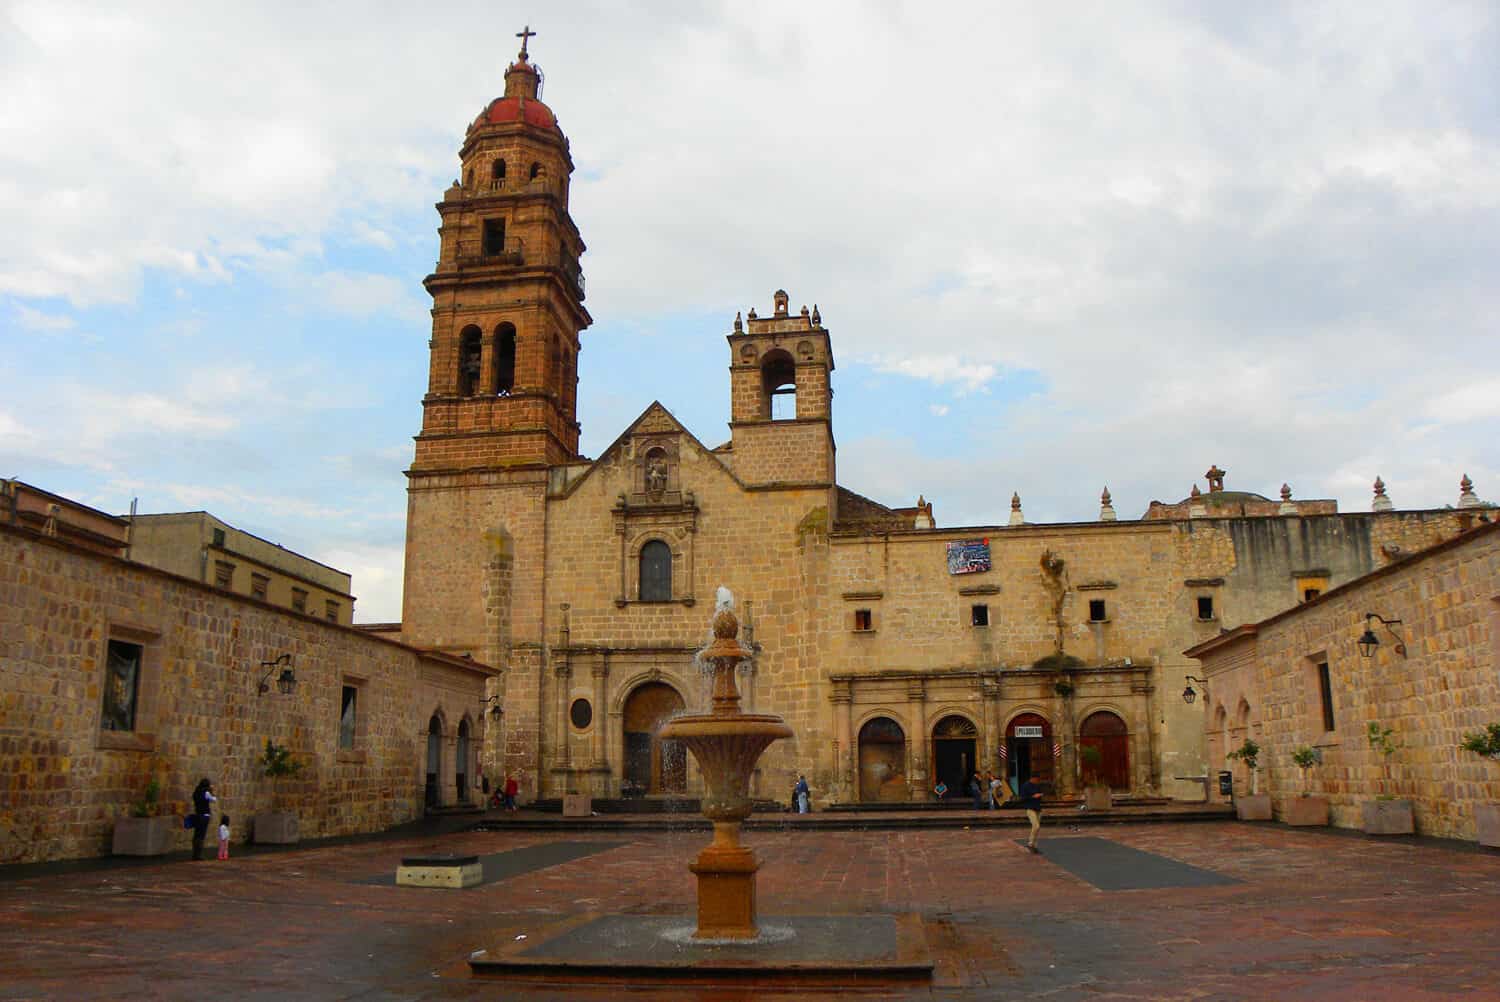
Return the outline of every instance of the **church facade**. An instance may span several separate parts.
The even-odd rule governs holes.
[[[1004,525],[937,528],[930,503],[890,508],[838,484],[833,423],[833,340],[821,317],[777,290],[766,315],[736,316],[727,335],[729,441],[711,447],[654,402],[595,460],[579,455],[577,360],[590,319],[579,262],[585,247],[568,207],[571,152],[554,114],[539,98],[539,74],[524,48],[505,74],[505,91],[469,125],[460,152],[460,178],[442,195],[439,263],[425,283],[433,299],[429,376],[409,481],[402,643],[475,659],[500,670],[489,693],[503,710],[481,753],[487,776],[516,775],[528,799],[577,792],[603,797],[692,795],[701,788],[692,761],[656,731],[672,715],[707,702],[694,653],[706,643],[716,586],[733,590],[753,656],[740,670],[746,709],[781,714],[797,733],[764,755],[753,793],[784,800],[797,774],[806,774],[820,802],[915,801],[961,794],[973,770],[1050,780],[1065,794],[1097,781],[1121,795],[1201,798],[1219,762],[1207,762],[1202,728],[1213,694],[1190,704],[1183,696],[1197,664],[1180,653],[1230,627],[1259,620],[1457,532],[1473,510],[1338,512],[1332,501],[1279,501],[1224,489],[1224,470],[1210,469],[1208,490],[1129,521],[1116,518],[1106,490],[1096,522],[1029,524],[1016,497]]]

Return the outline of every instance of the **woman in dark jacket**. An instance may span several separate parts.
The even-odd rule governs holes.
[[[203,778],[192,793],[193,809],[193,846],[192,859],[197,860],[202,859],[202,849],[212,816],[212,805],[217,799],[212,790],[212,785],[209,779]]]

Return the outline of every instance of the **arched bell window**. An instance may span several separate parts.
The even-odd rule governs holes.
[[[672,600],[672,556],[670,548],[664,541],[652,540],[643,546],[640,553],[639,586],[639,599],[644,602]]]
[[[516,360],[516,328],[511,323],[506,322],[498,325],[495,332],[495,353],[497,376],[497,394],[503,396],[509,395],[514,388]]]
[[[481,371],[482,336],[479,328],[473,325],[464,328],[460,335],[458,369],[458,391],[461,396],[473,396],[478,389]]]
[[[492,164],[491,176],[493,181],[500,181],[504,179],[506,175],[506,161],[502,158],[497,158]]]
[[[766,353],[761,366],[763,395],[763,417],[775,420],[791,419],[797,417],[795,364],[790,354],[780,348]]]

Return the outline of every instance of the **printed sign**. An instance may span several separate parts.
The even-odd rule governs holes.
[[[1041,725],[1019,725],[1014,728],[1014,736],[1017,738],[1043,738],[1043,729]]]
[[[977,540],[953,541],[947,544],[947,560],[948,572],[952,575],[986,572],[991,569],[991,558],[988,538]]]

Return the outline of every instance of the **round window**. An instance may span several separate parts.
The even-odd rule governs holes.
[[[587,699],[580,698],[571,703],[570,714],[571,723],[576,729],[583,730],[590,726],[593,714],[591,704]]]

